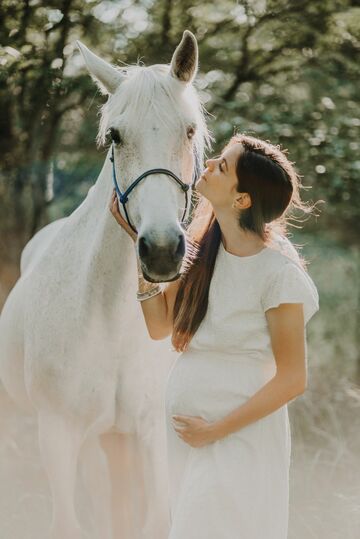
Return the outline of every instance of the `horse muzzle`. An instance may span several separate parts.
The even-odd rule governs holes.
[[[139,238],[138,250],[140,259],[142,266],[144,277],[151,282],[167,282],[172,281],[178,278],[180,270],[185,253],[185,238],[183,234],[177,234],[174,238],[164,245],[160,245],[155,242],[150,240],[149,237],[143,236]]]

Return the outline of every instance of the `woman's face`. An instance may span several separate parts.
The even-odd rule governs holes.
[[[211,202],[214,208],[227,208],[232,207],[234,201],[239,195],[237,188],[238,180],[236,172],[236,164],[243,150],[243,146],[239,143],[235,143],[223,152],[220,157],[212,159],[206,161],[206,168],[196,184],[196,190]]]

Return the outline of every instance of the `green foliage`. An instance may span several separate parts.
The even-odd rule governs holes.
[[[0,225],[5,241],[1,259],[9,250],[6,245],[14,245],[14,237],[20,239],[14,248],[16,257],[25,241],[48,220],[70,212],[78,203],[96,177],[105,154],[95,146],[98,106],[104,101],[88,75],[75,45],[75,39],[81,39],[103,58],[114,63],[142,61],[146,64],[168,62],[186,27],[198,37],[200,52],[200,69],[196,84],[210,113],[209,121],[216,138],[216,152],[237,129],[267,139],[288,149],[290,158],[295,161],[305,186],[312,185],[311,200],[325,199],[322,216],[317,222],[309,222],[309,227],[331,230],[349,244],[358,243],[357,225],[360,210],[359,189],[358,131],[360,115],[356,84],[359,72],[356,56],[359,50],[360,12],[355,0],[268,0],[205,2],[198,0],[139,0],[127,1],[63,0],[58,2],[41,0],[4,0],[0,7],[0,144],[3,154],[0,167]],[[304,198],[310,198],[310,192],[304,191]]]

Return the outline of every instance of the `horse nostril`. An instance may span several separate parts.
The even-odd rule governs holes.
[[[141,258],[148,256],[149,252],[149,248],[146,242],[146,241],[145,237],[140,237],[139,240],[139,254]]]
[[[185,240],[183,235],[179,235],[179,242],[176,249],[175,254],[179,258],[184,256],[185,250]]]

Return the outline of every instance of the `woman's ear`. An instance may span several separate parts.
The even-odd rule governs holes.
[[[232,207],[234,209],[242,210],[247,209],[252,206],[251,198],[249,194],[250,193],[238,193],[235,198],[233,202]]]

